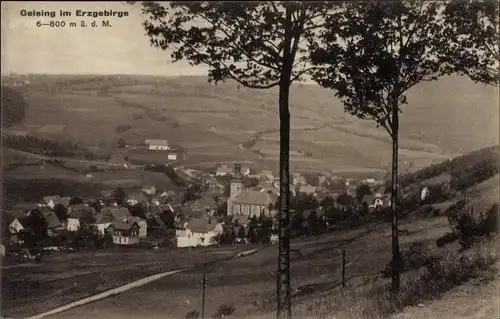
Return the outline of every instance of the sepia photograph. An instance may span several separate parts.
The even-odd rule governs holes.
[[[1,1],[1,72],[0,319],[114,319],[204,318],[442,319],[500,319],[500,225],[498,207],[500,196],[500,107],[499,0],[349,0],[333,1]]]

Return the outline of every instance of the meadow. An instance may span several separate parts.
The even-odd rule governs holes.
[[[2,316],[15,317],[32,315],[43,312],[78,299],[117,287],[138,279],[162,272],[201,265],[204,261],[211,262],[234,256],[240,251],[250,249],[249,247],[218,247],[188,249],[162,248],[156,250],[141,248],[122,248],[117,247],[101,250],[76,252],[72,253],[58,252],[43,256],[43,263],[31,263],[7,266],[2,267],[2,281],[1,308]]]
[[[319,238],[298,239],[292,242],[292,248],[301,252],[292,254],[292,291],[294,306],[294,316],[299,318],[325,316],[338,312],[349,311],[348,299],[340,297],[360,293],[356,302],[370,302],[368,293],[371,287],[385,287],[389,279],[381,278],[380,272],[390,259],[390,226],[379,224],[320,236]],[[238,259],[225,261],[209,267],[207,271],[207,285],[205,305],[205,315],[210,316],[223,304],[235,306],[235,312],[230,317],[271,318],[274,314],[275,276],[277,247],[273,246],[262,250],[256,254]],[[113,297],[67,311],[49,318],[90,318],[96,316],[110,318],[129,318],[136,317],[159,318],[166,315],[176,318],[182,318],[191,310],[201,311],[201,289],[202,273],[200,268],[172,275]],[[401,236],[401,248],[406,249],[413,243],[418,241],[438,255],[444,256],[456,250],[455,246],[436,248],[435,240],[448,230],[449,226],[445,217],[440,217],[412,223],[403,223],[402,227],[409,231],[407,236]],[[346,276],[348,281],[346,288],[341,289],[341,249],[346,248],[347,256]],[[362,316],[341,316],[341,318],[369,318],[366,314]],[[332,308],[325,308],[330,300]],[[345,304],[337,304],[341,299]]]
[[[245,160],[255,161],[263,167],[276,166],[279,152],[277,101],[277,91],[240,88],[233,83],[208,84],[205,77],[188,77],[166,78],[139,76],[75,77],[67,76],[43,76],[21,90],[30,105],[24,122],[11,128],[12,132],[29,132],[53,139],[69,139],[109,154],[124,153],[115,146],[119,138],[124,138],[128,144],[142,143],[147,138],[161,138],[188,149],[188,163]],[[498,94],[495,89],[470,82],[465,78],[449,77],[433,83],[426,83],[416,87],[408,94],[409,105],[403,106],[400,137],[400,168],[413,170],[440,161],[454,155],[498,143]],[[342,104],[331,92],[312,85],[293,85],[291,96],[292,146],[291,163],[294,170],[329,170],[375,172],[389,169],[391,150],[389,137],[383,128],[376,128],[374,123],[357,119],[345,113]],[[238,146],[259,133],[263,133],[252,147],[263,155],[264,159]],[[98,93],[101,88],[106,88],[105,94]],[[119,130],[120,125],[130,129]],[[147,157],[152,155],[138,154]]]

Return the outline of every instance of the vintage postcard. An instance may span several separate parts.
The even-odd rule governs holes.
[[[27,1],[2,1],[1,6],[1,265],[1,318],[277,318],[417,319],[452,318],[500,318],[498,303],[499,187],[499,5],[497,0],[399,1],[123,1],[119,2]]]

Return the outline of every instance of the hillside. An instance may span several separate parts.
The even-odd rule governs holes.
[[[17,89],[22,92],[29,105],[24,122],[11,128],[10,133],[31,133],[54,139],[69,139],[107,153],[116,153],[116,141],[122,137],[129,143],[141,143],[147,138],[165,138],[188,149],[188,163],[248,160],[261,167],[276,168],[279,155],[277,100],[277,90],[254,90],[239,88],[235,83],[208,84],[205,77],[188,77],[168,78],[141,76],[40,76],[32,77],[29,84]],[[421,84],[408,93],[409,104],[405,106],[401,119],[400,166],[402,170],[414,170],[485,146],[498,144],[499,111],[498,106],[498,89],[475,84],[464,78],[448,77],[437,82]],[[292,89],[291,103],[292,125],[291,167],[298,170],[332,170],[343,173],[358,172],[383,176],[390,164],[390,141],[386,132],[370,122],[359,120],[345,113],[341,104],[330,91],[311,85],[295,85]],[[264,158],[239,146],[261,132],[252,148]],[[123,131],[116,129],[120,125],[130,125],[130,129]]]

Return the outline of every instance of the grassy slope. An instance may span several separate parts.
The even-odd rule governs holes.
[[[160,78],[149,77],[91,78],[84,82],[78,77],[65,76],[56,86],[57,77],[39,80],[40,84],[23,89],[32,108],[28,109],[26,121],[14,130],[38,131],[44,125],[65,125],[64,129],[46,126],[42,131],[55,131],[43,134],[58,137],[72,137],[84,144],[99,146],[109,151],[114,150],[116,142],[120,136],[131,142],[141,142],[146,138],[167,138],[172,142],[187,147],[192,157],[197,160],[238,160],[244,158],[255,160],[256,156],[243,151],[237,146],[256,132],[278,129],[276,89],[261,91],[239,88],[231,83],[210,86],[203,77]],[[410,104],[406,106],[401,121],[401,162],[403,169],[412,161],[415,168],[438,162],[456,153],[467,152],[487,145],[498,144],[498,98],[494,89],[474,84],[464,78],[444,78],[438,82],[421,85],[408,94]],[[367,168],[387,168],[390,157],[390,144],[386,133],[369,122],[358,120],[344,113],[342,104],[327,90],[307,85],[295,85],[292,91],[292,166],[298,169]],[[255,145],[273,162],[277,161],[278,149],[278,133],[268,133]],[[109,97],[99,97],[86,95],[105,85],[109,87]],[[119,135],[115,130],[118,124],[130,124],[132,129]],[[298,154],[299,149],[312,152],[312,159]],[[142,114],[142,119],[133,119],[134,114]],[[48,93],[46,87],[58,89]],[[317,130],[303,130],[323,127]]]

